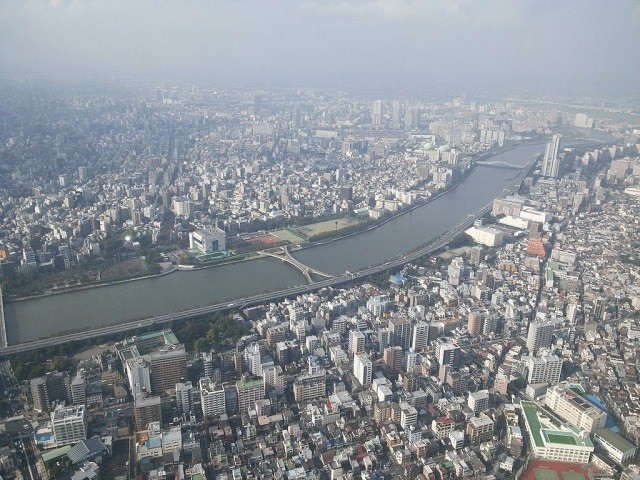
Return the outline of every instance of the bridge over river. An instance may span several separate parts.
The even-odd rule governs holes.
[[[308,266],[296,259],[290,254],[289,245],[282,247],[283,255],[268,251],[262,251],[261,254],[279,259],[292,265],[301,271],[309,284],[314,283],[314,281],[311,275],[312,273],[324,278],[331,278],[334,276]]]

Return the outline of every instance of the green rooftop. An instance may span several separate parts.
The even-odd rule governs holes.
[[[527,425],[536,446],[543,448],[552,446],[552,444],[560,445],[584,447],[594,447],[589,437],[581,434],[580,430],[570,425],[563,425],[566,429],[559,426],[555,428],[543,427],[539,419],[540,408],[536,403],[532,402],[522,401],[521,404],[526,419]]]
[[[259,387],[263,385],[263,381],[262,377],[255,376],[251,377],[245,375],[236,383],[237,389],[254,388]]]
[[[42,454],[42,458],[45,463],[47,463],[51,461],[61,457],[67,454],[72,447],[69,445],[61,447],[46,452]]]
[[[572,434],[565,433],[560,433],[544,432],[546,438],[548,442],[553,443],[567,445],[572,445],[574,446],[578,444]]]
[[[621,452],[625,452],[632,449],[636,450],[636,446],[623,437],[609,429],[605,428],[600,428],[595,433],[596,438],[600,438],[608,443]]]

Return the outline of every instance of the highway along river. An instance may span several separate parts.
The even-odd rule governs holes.
[[[10,303],[5,306],[5,320],[9,345],[51,336],[76,330],[83,330],[145,318],[233,300],[263,292],[280,290],[306,283],[303,274],[293,266],[273,258],[264,258],[194,271],[182,271],[163,276]],[[377,228],[295,253],[297,259],[318,270],[333,274],[357,270],[368,265],[379,264],[421,245],[446,232],[473,212],[501,194],[512,182],[517,170],[482,166],[478,166],[462,184],[435,200],[408,213],[400,216]],[[544,145],[529,145],[525,144],[489,159],[523,166],[534,154],[544,151]]]

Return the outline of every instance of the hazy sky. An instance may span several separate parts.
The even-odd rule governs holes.
[[[540,89],[640,92],[640,5],[639,1],[607,0],[474,1],[466,0],[301,0],[297,1],[219,0],[0,0],[0,72],[12,75],[33,74],[43,76],[127,76],[205,81],[221,85],[306,87],[317,86],[350,88],[368,85],[388,88],[399,85],[407,88],[451,84],[465,88],[493,89],[513,92]]]

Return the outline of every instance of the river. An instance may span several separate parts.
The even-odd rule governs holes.
[[[120,323],[233,300],[262,292],[280,290],[305,283],[305,277],[293,266],[273,258],[263,258],[193,271],[181,271],[162,276],[10,303],[5,306],[7,338],[10,345],[72,331]],[[517,170],[492,167],[478,166],[459,186],[430,202],[392,220],[377,228],[295,253],[296,258],[314,268],[334,274],[357,270],[368,265],[377,264],[413,249],[444,233],[471,213],[501,194],[512,182]],[[540,153],[545,149],[543,144],[521,144],[516,148],[493,157],[490,161],[502,161],[523,166],[535,152]]]

